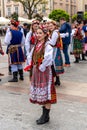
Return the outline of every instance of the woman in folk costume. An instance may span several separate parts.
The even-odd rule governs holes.
[[[71,33],[71,37],[70,46],[70,54],[73,54],[73,47],[74,41],[73,36],[76,30],[76,28],[77,28],[75,23],[73,23],[71,27],[73,27],[70,29],[72,29]]]
[[[51,67],[53,59],[53,48],[50,44],[50,41],[48,41],[48,36],[47,31],[48,33],[47,29],[42,26],[40,26],[37,30],[37,42],[35,46],[31,51],[28,57],[27,57],[29,65],[33,67],[31,82],[30,91],[30,101],[33,103],[37,103],[44,106],[42,107],[43,111],[41,117],[37,120],[36,121],[37,124],[40,125],[38,124],[43,124],[49,121],[49,114],[51,106],[51,104],[56,103],[56,93],[53,80],[52,71]]]
[[[36,32],[39,25],[39,21],[38,20],[34,20],[33,22],[32,20],[32,23],[30,31],[27,33],[25,41],[25,44],[26,56],[28,56],[31,50],[35,45],[37,40],[36,36]],[[30,78],[31,80],[32,72],[32,68],[30,71]]]
[[[25,43],[26,54],[28,57],[30,50],[31,52],[31,49],[35,46],[36,40],[36,32],[39,25],[39,21],[35,20],[33,21],[32,22],[31,29],[30,30],[27,34],[26,36]]]
[[[81,53],[82,54],[83,49],[82,44],[83,37],[82,28],[80,25],[81,24],[78,24],[74,34],[73,35],[74,41],[73,48],[73,52],[75,59],[74,63],[79,63],[79,59]]]
[[[55,85],[60,85],[60,83],[59,74],[60,74],[64,73],[63,62],[61,52],[60,48],[61,50],[61,47],[63,47],[60,43],[56,43],[60,41],[58,41],[59,39],[57,38],[60,38],[60,34],[59,34],[57,25],[55,21],[51,21],[50,23],[49,21],[49,25],[50,39],[51,45],[53,46],[54,50],[53,56],[54,62],[53,60],[54,64],[53,62],[56,74],[56,80]],[[61,34],[61,37],[64,37],[68,34],[64,33],[66,34]]]
[[[20,76],[20,80],[24,80],[23,73],[23,67],[22,65],[24,61],[25,61],[24,56],[22,49],[22,45],[24,44],[25,40],[24,36],[23,36],[22,32],[20,32],[18,28],[19,22],[17,17],[13,17],[13,19],[11,21],[11,25],[10,29],[6,34],[4,42],[8,47],[8,51],[7,49],[9,59],[9,63],[11,66],[11,70],[13,74],[13,79],[9,80],[9,82],[18,82],[18,72]]]

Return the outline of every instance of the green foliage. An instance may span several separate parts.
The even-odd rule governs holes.
[[[84,19],[86,19],[87,21],[87,12],[85,12],[84,15]]]
[[[75,22],[73,21],[77,20],[77,14],[76,14],[72,16],[72,21]],[[87,12],[84,12],[84,17],[83,15],[85,21],[86,19],[87,21]]]
[[[65,21],[69,21],[69,14],[63,10],[59,10],[61,9],[57,10],[53,10],[49,15],[49,18],[58,22],[59,22],[60,18],[63,17],[67,20]]]
[[[77,19],[77,14],[76,14],[72,16],[72,22],[76,21]]]
[[[18,21],[18,15],[15,11],[11,16],[11,18],[17,21]]]

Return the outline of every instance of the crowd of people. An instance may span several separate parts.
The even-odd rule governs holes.
[[[25,22],[22,28],[21,26],[20,28],[18,20],[13,18],[9,27],[7,30],[4,42],[7,47],[6,53],[8,54],[8,66],[9,74],[13,74],[13,78],[7,82],[18,82],[19,79],[23,81],[24,79],[24,71],[28,71],[30,74],[30,82],[31,80],[30,89],[30,102],[32,103],[36,103],[42,105],[42,114],[39,119],[35,120],[38,125],[43,124],[49,121],[50,119],[49,113],[50,113],[51,108],[51,104],[53,104],[57,102],[56,94],[55,85],[60,85],[61,83],[60,78],[60,74],[64,74],[64,67],[70,67],[70,58],[68,52],[69,46],[71,42],[71,44],[70,53],[74,55],[75,59],[74,63],[79,63],[80,60],[82,55],[82,60],[86,60],[85,55],[86,55],[87,47],[87,23],[86,19],[83,23],[75,23],[71,25],[67,22],[66,22],[65,18],[61,18],[60,21],[60,26],[54,21],[47,22],[47,21],[40,22],[37,20],[32,21],[30,28]],[[0,45],[0,53],[3,54],[2,48]],[[26,66],[27,67],[23,68],[23,63],[26,62]],[[64,57],[64,62],[62,56],[61,51],[63,51]],[[20,77],[19,78],[18,80],[18,73]]]

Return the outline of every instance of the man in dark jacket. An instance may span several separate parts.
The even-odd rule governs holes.
[[[70,65],[70,61],[68,51],[69,46],[71,37],[71,26],[66,22],[65,18],[61,18],[60,21],[61,26],[59,32],[62,33],[68,33],[68,37],[62,38],[63,42],[63,51],[65,59],[65,64],[64,65],[65,67],[69,67]]]

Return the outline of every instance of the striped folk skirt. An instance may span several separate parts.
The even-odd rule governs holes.
[[[43,72],[41,72],[34,64],[33,68],[31,81],[30,92],[30,102],[35,103],[37,103],[43,105],[49,103],[51,103],[52,104],[57,102],[56,97],[56,92],[53,79],[52,74],[51,66],[47,67],[45,71]]]
[[[73,50],[73,54],[82,54],[83,48],[81,40],[74,38]]]

